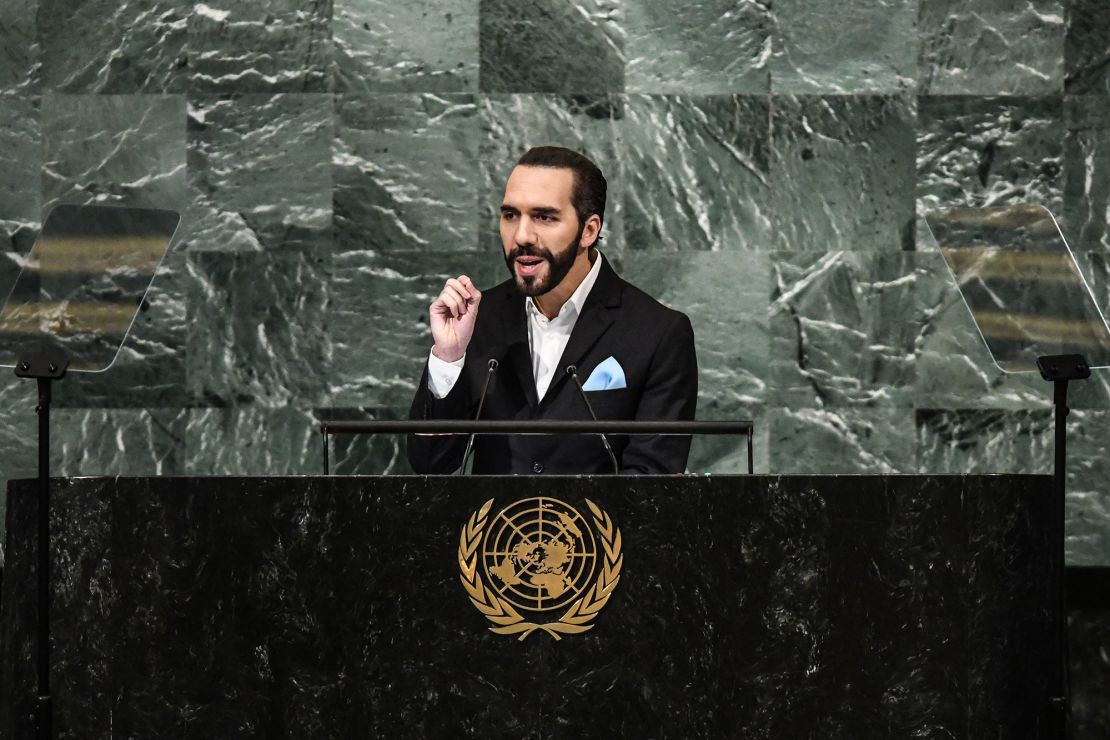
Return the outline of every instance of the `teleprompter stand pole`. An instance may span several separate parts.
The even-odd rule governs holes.
[[[1054,672],[1049,703],[1049,719],[1050,736],[1062,740],[1069,737],[1070,715],[1070,687],[1068,646],[1067,601],[1065,587],[1065,488],[1066,466],[1066,421],[1070,410],[1067,405],[1068,381],[1090,378],[1090,369],[1083,355],[1073,354],[1038,357],[1037,366],[1043,378],[1054,384],[1054,516],[1055,560],[1054,564],[1055,587],[1053,598],[1056,608],[1055,631],[1057,668]]]
[[[59,353],[29,354],[20,358],[15,370],[17,377],[37,379],[38,401],[36,408],[38,419],[38,488],[37,631],[37,698],[34,715],[35,737],[41,740],[52,740],[52,699],[50,689],[50,615],[51,593],[50,568],[50,414],[52,383],[64,377],[69,365],[69,358]]]

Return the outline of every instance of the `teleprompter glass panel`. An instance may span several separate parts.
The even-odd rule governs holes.
[[[1005,372],[1033,372],[1039,355],[1082,354],[1092,368],[1110,366],[1110,330],[1079,269],[1051,212],[1039,205],[1018,205],[1002,207],[950,209],[927,212],[924,219],[996,364]]]
[[[64,352],[69,356],[71,371],[99,372],[109,368],[119,352],[181,218],[175,211],[95,205],[62,205],[54,206],[43,223],[42,230],[0,312],[0,366],[15,366],[19,358],[35,352]]]

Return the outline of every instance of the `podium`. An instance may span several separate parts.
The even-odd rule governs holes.
[[[1052,477],[1000,476],[855,476],[72,478],[52,481],[54,726],[58,737],[169,737],[784,738],[881,737],[1031,738],[1048,736],[1043,713],[1053,670]],[[579,632],[495,633],[491,590],[513,601],[505,583],[487,580],[482,611],[466,586],[467,540],[498,527],[499,512],[531,500],[557,515],[556,503],[580,514],[579,527],[609,517],[609,534],[595,532],[590,588],[619,557],[619,580]],[[34,695],[36,481],[13,481],[8,490],[7,557],[0,608],[0,735],[29,737]],[[493,551],[525,563],[532,555],[513,547]],[[562,606],[542,618],[554,623],[566,616]]]

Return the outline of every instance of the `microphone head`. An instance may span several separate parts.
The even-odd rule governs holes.
[[[575,365],[569,365],[566,370],[567,374],[572,375],[576,375],[576,369],[577,369]]]
[[[499,364],[496,359],[490,358],[488,362],[488,367],[490,371],[498,369]]]

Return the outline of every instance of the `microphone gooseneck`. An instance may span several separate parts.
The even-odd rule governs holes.
[[[593,421],[598,421],[597,417],[591,405],[577,374],[577,369],[575,365],[571,365],[567,367],[567,372],[573,379]],[[619,465],[607,437],[604,433],[599,433],[606,451],[612,463],[614,474],[619,474]]]
[[[491,358],[488,362],[488,369],[487,374],[479,400],[478,408],[474,420],[476,421],[480,418],[482,410],[492,377],[499,364],[496,359]],[[475,438],[475,433],[470,433],[462,462],[457,474],[463,474],[470,455],[472,451]]]

